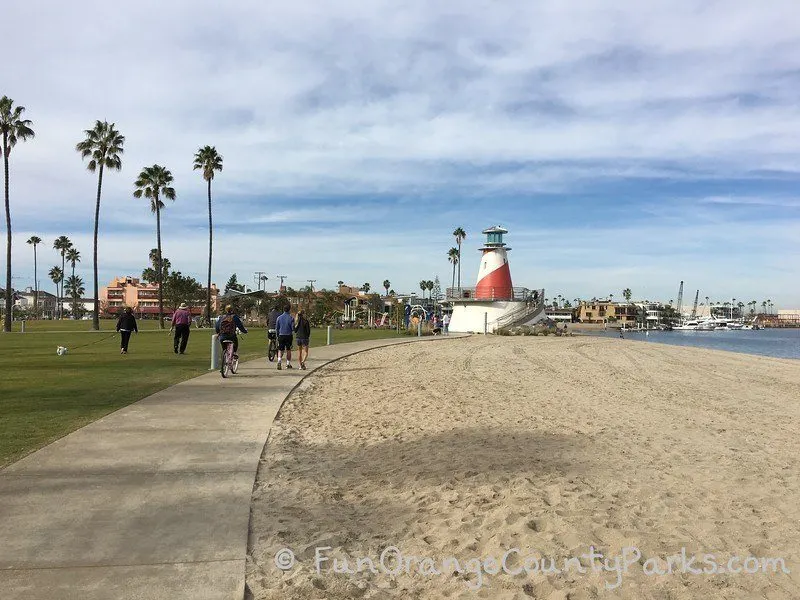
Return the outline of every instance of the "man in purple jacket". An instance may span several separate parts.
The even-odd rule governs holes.
[[[190,325],[192,321],[190,311],[185,303],[181,303],[179,307],[174,313],[172,317],[172,322],[171,331],[174,327],[174,335],[173,339],[174,351],[177,354],[184,354],[187,346],[190,332]]]

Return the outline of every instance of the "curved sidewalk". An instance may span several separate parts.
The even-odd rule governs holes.
[[[197,600],[242,600],[244,595],[245,565],[251,496],[259,460],[273,420],[285,398],[302,378],[329,362],[359,351],[401,343],[443,341],[461,336],[376,340],[313,348],[307,371],[277,371],[274,364],[261,359],[243,364],[238,375],[223,381],[218,371],[172,386],[92,423],[0,471],[0,598],[7,600],[69,599],[94,600],[132,599]]]

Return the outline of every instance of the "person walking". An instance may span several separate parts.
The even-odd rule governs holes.
[[[449,333],[450,316],[449,313],[445,313],[442,320],[443,326],[443,331],[445,335],[448,335]]]
[[[286,369],[292,369],[291,360],[291,351],[293,339],[294,325],[294,319],[290,313],[290,306],[287,304],[284,308],[284,312],[279,316],[276,322],[276,326],[278,341],[277,370],[281,370],[281,363],[284,352],[287,358],[286,365]]]
[[[309,320],[305,317],[304,310],[298,310],[296,323],[293,330],[296,334],[296,340],[298,348],[298,358],[301,370],[306,370],[306,366],[305,362],[308,357],[309,347],[311,328]]]
[[[131,307],[125,307],[116,324],[116,331],[120,332],[121,336],[121,345],[120,354],[127,354],[128,350],[128,346],[131,334],[135,332],[138,333],[138,329],[136,319],[132,312]]]
[[[173,313],[170,330],[174,330],[173,345],[175,354],[184,354],[187,346],[190,333],[190,326],[192,321],[191,314],[187,307],[186,303],[181,303],[178,309]]]

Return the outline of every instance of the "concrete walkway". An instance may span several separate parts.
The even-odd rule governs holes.
[[[328,362],[359,351],[411,340],[378,340],[312,348],[308,371],[279,371],[264,359],[243,364],[238,374],[224,381],[216,371],[179,384],[106,416],[0,471],[0,599],[67,600],[159,599],[180,600],[242,600],[244,595],[245,563],[251,496],[259,460],[273,419],[286,396],[303,377]],[[422,338],[422,343],[449,338]]]

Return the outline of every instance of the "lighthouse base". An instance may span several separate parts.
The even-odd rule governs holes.
[[[469,302],[454,302],[449,331],[463,333],[493,333],[501,326],[508,326],[524,323],[534,323],[544,316],[543,306],[540,311],[532,310],[527,310],[528,304],[523,301],[511,301],[473,300]],[[519,315],[519,323],[511,318],[511,322],[507,322],[514,314]]]

